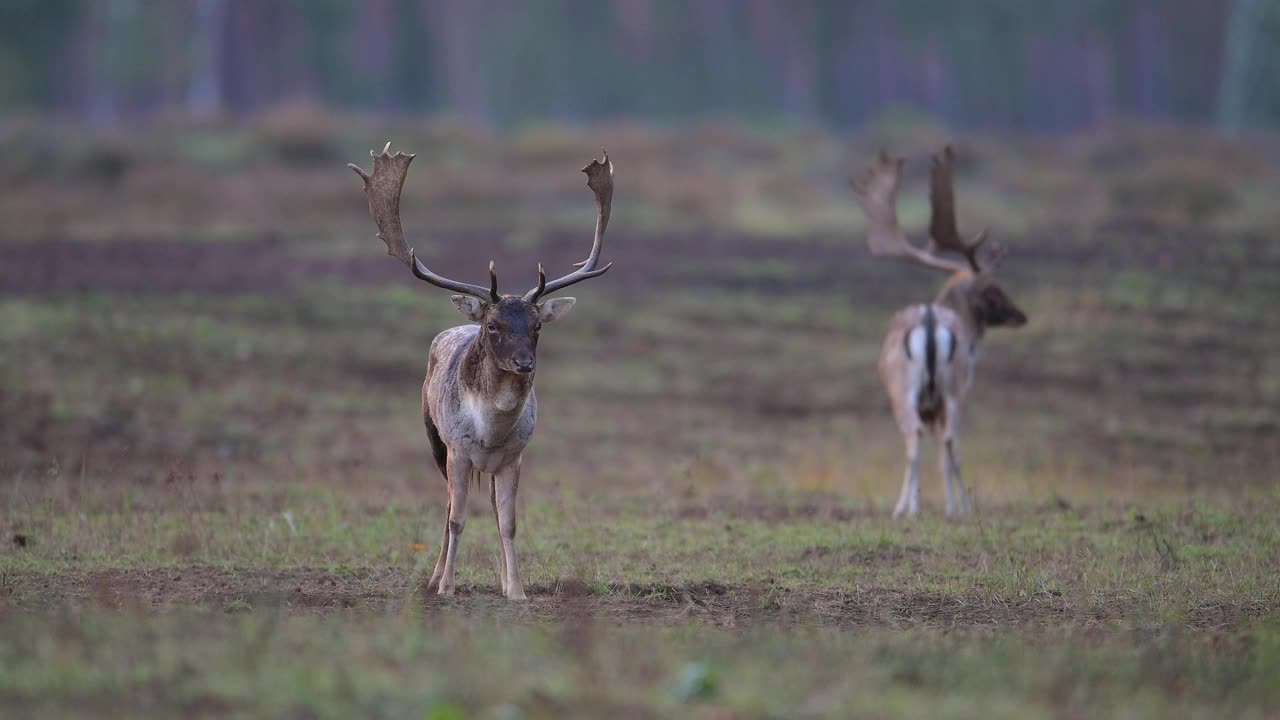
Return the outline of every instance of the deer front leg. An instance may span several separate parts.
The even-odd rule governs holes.
[[[516,523],[516,502],[521,466],[520,458],[494,475],[495,503],[502,549],[503,585],[503,592],[509,600],[521,601],[526,599],[517,563],[515,547]]]
[[[438,593],[443,596],[452,596],[455,591],[455,569],[458,544],[465,525],[469,484],[473,473],[473,466],[469,459],[464,458],[462,453],[450,453],[447,469],[449,490],[449,511],[446,529],[447,536],[445,560],[439,584]]]
[[[893,514],[894,519],[900,517],[905,513],[910,516],[916,516],[919,511],[919,486],[918,463],[919,446],[921,431],[917,428],[904,433],[907,464],[900,496]]]
[[[447,506],[445,521],[443,525],[443,536],[437,561],[434,567],[433,572],[425,588],[427,592],[434,592],[438,590],[440,581],[443,574],[449,542],[449,517],[451,513],[451,506]]]
[[[499,515],[497,496],[497,484],[496,475],[490,475],[490,499],[496,525],[501,539],[501,521]],[[499,577],[502,591],[505,597],[507,589],[507,583],[506,560],[505,553],[500,547],[499,554],[500,572]]]

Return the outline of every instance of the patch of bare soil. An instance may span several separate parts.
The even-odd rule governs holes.
[[[350,256],[318,257],[299,255],[300,240],[266,236],[239,242],[188,242],[159,239],[120,239],[107,243],[68,239],[0,243],[0,294],[52,294],[82,292],[216,293],[281,291],[288,276],[335,276],[354,283],[384,283],[405,277],[404,268],[387,256],[374,240],[362,254],[354,237]],[[845,243],[806,237],[783,241],[710,233],[643,236],[623,234],[609,239],[606,255],[616,266],[610,274],[610,287],[627,289],[673,283],[773,292],[828,289],[840,293],[864,289],[869,285],[895,285],[907,274],[902,268],[867,262],[865,247],[852,239]],[[567,272],[589,250],[590,233],[555,232],[543,237],[537,248],[500,248],[499,274],[505,290],[522,290],[534,283],[537,264]],[[428,260],[441,273],[463,277],[482,272],[499,247],[499,231],[464,231],[437,240]],[[739,266],[754,260],[791,265],[786,276],[742,277]]]
[[[396,568],[338,572],[314,569],[279,571],[231,570],[206,566],[160,569],[74,572],[45,575],[16,573],[7,579],[8,600],[0,599],[0,611],[68,604],[124,609],[165,609],[186,606],[209,607],[231,612],[271,609],[299,612],[331,612],[349,609],[382,612],[463,613],[535,622],[592,621],[666,623],[696,620],[728,628],[747,627],[757,623],[814,624],[841,627],[928,627],[954,629],[1005,626],[1033,627],[1068,624],[1090,626],[1125,619],[1134,610],[1117,604],[1079,608],[1051,595],[1008,600],[975,590],[957,595],[882,588],[834,590],[789,589],[773,585],[729,586],[713,582],[680,585],[632,584],[595,588],[573,579],[527,588],[528,602],[508,603],[493,587],[461,586],[451,599],[419,592],[420,577],[412,571]],[[1191,629],[1226,631],[1270,611],[1264,605],[1217,604],[1193,609],[1186,622]]]
[[[285,289],[284,279],[292,275],[338,277],[353,283],[384,283],[404,277],[404,269],[371,244],[367,253],[341,257],[298,257],[283,239],[268,237],[235,243],[181,242],[158,240],[119,240],[109,243],[53,239],[36,243],[0,244],[0,294],[58,294],[82,292],[194,293],[271,293]],[[745,242],[721,237],[701,238],[696,242],[687,237],[666,236],[650,238],[626,238],[609,243],[609,257],[618,264],[611,276],[614,285],[650,285],[654,279],[672,275],[670,258],[714,260],[729,253],[736,259],[796,257],[804,242],[794,249],[778,243]],[[585,252],[584,238],[565,233],[550,237],[537,249],[502,250],[500,266],[504,290],[522,290],[536,279],[534,272],[538,262],[567,271]],[[488,264],[498,233],[462,233],[443,241],[427,261],[446,275],[468,276],[479,272]],[[856,246],[830,250],[852,262]],[[832,267],[830,263],[813,264],[816,271]],[[798,278],[787,283],[813,282],[815,278]]]
[[[37,243],[0,245],[0,292],[12,294],[52,294],[82,292],[221,292],[266,291],[280,286],[280,278],[291,269],[279,243],[268,238],[242,243],[189,243],[166,241],[127,240],[107,244],[68,240],[50,240]]]

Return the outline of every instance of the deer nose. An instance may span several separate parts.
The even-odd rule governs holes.
[[[535,361],[532,359],[518,359],[513,362],[514,368],[517,373],[524,374],[532,373],[535,368]]]

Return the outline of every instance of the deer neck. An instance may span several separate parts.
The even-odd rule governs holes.
[[[470,405],[473,411],[483,416],[487,435],[499,439],[504,438],[521,418],[529,395],[533,387],[533,373],[519,374],[503,370],[487,350],[478,332],[467,350],[463,360],[460,381],[464,403]]]
[[[960,319],[968,348],[971,353],[975,354],[984,334],[985,328],[972,295],[972,278],[959,273],[949,280],[935,299],[935,304],[952,310]]]

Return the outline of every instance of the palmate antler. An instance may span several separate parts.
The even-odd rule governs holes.
[[[597,269],[603,244],[603,237],[609,221],[613,188],[613,166],[606,151],[602,150],[602,160],[594,160],[581,170],[589,177],[587,183],[594,193],[598,211],[592,247],[587,259],[575,265],[580,268],[552,282],[547,282],[541,264],[539,266],[539,285],[527,293],[523,298],[529,302],[535,302],[545,294],[557,291],[586,279],[600,276],[609,270],[613,263],[608,263],[604,267]]]
[[[929,231],[932,242],[931,247],[935,252],[941,250],[955,252],[965,257],[971,269],[975,272],[981,272],[975,255],[987,236],[986,230],[979,232],[971,243],[964,242],[959,233],[956,220],[953,177],[954,151],[952,145],[946,145],[940,158],[937,154],[932,156],[930,191],[931,214]]]
[[[397,152],[394,156],[389,153],[390,141],[380,153],[369,151],[374,163],[372,173],[368,173],[352,162],[347,165],[363,179],[370,214],[379,230],[378,236],[387,246],[389,254],[398,258],[412,269],[415,276],[438,287],[493,302],[500,301],[494,264],[490,262],[490,288],[448,279],[433,272],[417,259],[414,251],[408,244],[403,233],[399,209],[401,192],[411,163],[416,155]]]
[[[967,244],[960,236],[956,225],[953,180],[954,150],[948,145],[940,156],[934,155],[932,159],[930,198],[931,208],[929,249],[922,248],[909,242],[899,225],[896,207],[896,196],[904,162],[903,158],[892,158],[882,150],[876,163],[859,178],[852,179],[851,184],[867,216],[867,243],[872,255],[905,260],[951,273],[968,269],[978,273],[977,251],[986,238],[985,230]],[[946,250],[964,256],[964,263],[938,255]]]
[[[374,163],[371,174],[353,163],[347,165],[363,179],[370,214],[379,230],[378,236],[387,246],[389,254],[398,258],[412,269],[415,276],[438,287],[476,297],[487,302],[498,302],[502,299],[498,291],[495,263],[489,262],[490,284],[489,288],[448,279],[433,272],[419,260],[405,239],[399,213],[400,197],[410,163],[417,156],[401,152],[391,155],[389,141],[380,153],[369,151]],[[594,160],[582,170],[588,175],[588,185],[595,194],[598,214],[593,245],[587,260],[578,263],[579,269],[551,282],[547,282],[542,265],[538,266],[539,284],[522,296],[527,302],[535,302],[541,297],[587,279],[600,276],[609,270],[611,263],[597,269],[611,207],[613,166],[605,152],[602,161]]]

